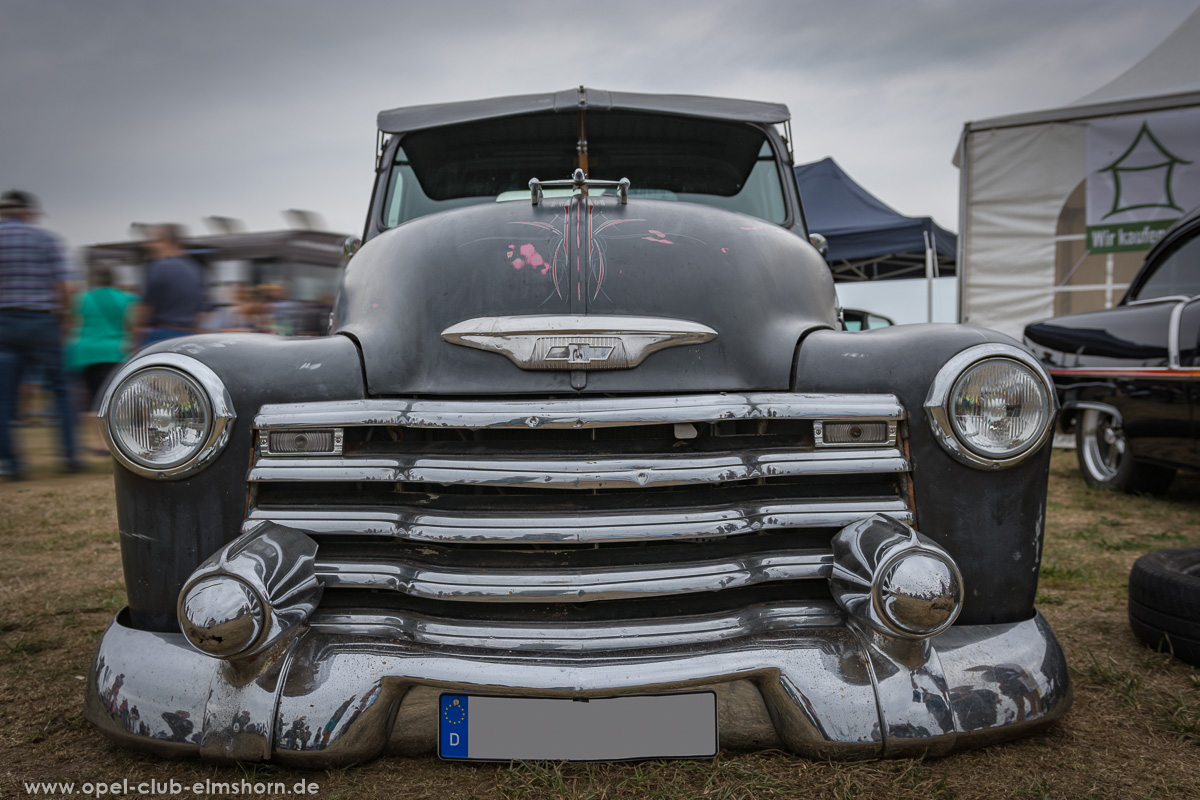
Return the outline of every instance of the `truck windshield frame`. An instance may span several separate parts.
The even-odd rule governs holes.
[[[586,165],[590,176],[615,180],[627,176],[631,182],[630,196],[698,203],[743,213],[776,224],[786,224],[789,215],[780,173],[780,159],[770,137],[760,126],[661,114],[620,112],[589,113],[585,122],[586,141],[582,141],[578,116],[566,114],[544,114],[486,120],[413,132],[405,135],[393,152],[379,227],[387,229],[428,214],[457,207],[528,197],[529,179],[553,180],[568,177],[577,166]]]

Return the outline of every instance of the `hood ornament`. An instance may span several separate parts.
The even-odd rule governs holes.
[[[537,206],[543,201],[543,187],[571,187],[578,193],[587,194],[590,187],[616,188],[621,205],[628,204],[628,191],[631,185],[628,178],[622,178],[618,181],[593,179],[588,178],[582,169],[576,168],[571,179],[563,180],[540,181],[535,177],[529,181],[532,205]]]
[[[704,343],[716,338],[717,332],[710,327],[691,321],[651,317],[589,315],[538,315],[524,316],[481,317],[457,323],[442,332],[442,338],[449,343],[496,352],[504,355],[520,368],[530,370],[598,370],[627,369],[638,366],[651,353],[670,347]]]

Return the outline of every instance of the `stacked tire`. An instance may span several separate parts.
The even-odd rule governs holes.
[[[1152,552],[1142,556],[1134,563],[1129,580],[1129,620],[1135,635],[1147,645],[1157,650],[1170,653],[1189,664],[1200,666],[1200,547],[1187,547]]]

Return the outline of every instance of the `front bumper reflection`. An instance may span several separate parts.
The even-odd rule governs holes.
[[[434,752],[436,711],[424,714],[439,690],[508,695],[579,698],[714,689],[718,692],[722,747],[777,745],[809,758],[858,759],[945,753],[1027,734],[1060,718],[1071,705],[1070,681],[1059,644],[1041,616],[1012,624],[953,627],[926,642],[900,647],[870,631],[845,625],[764,632],[714,645],[563,655],[448,648],[312,628],[249,661],[231,663],[201,655],[180,635],[131,629],[122,611],[104,634],[89,678],[86,716],[120,744],[166,755],[193,755],[222,760],[268,760],[313,768],[359,762],[390,752]]]

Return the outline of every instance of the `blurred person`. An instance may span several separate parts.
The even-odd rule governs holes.
[[[82,373],[87,398],[86,415],[92,415],[100,391],[114,371],[128,355],[133,316],[138,300],[137,296],[114,287],[113,273],[109,267],[101,265],[93,269],[93,288],[80,296],[76,305],[76,312],[79,324],[76,335],[68,350],[68,366]],[[92,450],[98,453],[108,454],[102,436]]]
[[[40,363],[35,361],[26,365],[21,375],[15,414],[12,424],[15,428],[31,425],[53,424],[55,416],[52,391],[43,376]]]
[[[64,472],[81,472],[85,467],[77,458],[72,404],[63,368],[63,336],[71,303],[71,285],[76,275],[58,238],[37,224],[41,214],[40,204],[31,193],[11,189],[0,196],[0,475],[13,481],[23,476],[23,468],[12,438],[13,423],[18,415],[18,392],[24,375],[38,369],[53,396],[60,427],[61,452]]]
[[[289,299],[283,286],[279,284],[262,284],[258,288],[262,298],[262,318],[260,322],[260,331],[282,335],[293,335],[297,333],[298,323],[297,317],[299,311],[295,302]]]
[[[235,302],[219,309],[214,313],[211,323],[212,330],[226,332],[254,332],[259,330],[259,320],[261,313],[261,308],[255,289],[247,285],[241,284],[236,287],[235,294]]]
[[[200,318],[207,308],[205,283],[203,270],[199,263],[188,256],[182,248],[180,227],[173,224],[160,224],[148,228],[146,246],[151,260],[146,264],[142,299],[138,314],[139,324],[139,344],[143,346],[193,333],[199,329]]]

